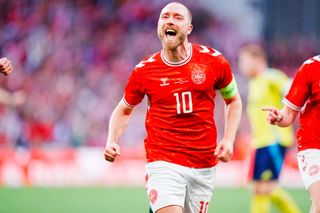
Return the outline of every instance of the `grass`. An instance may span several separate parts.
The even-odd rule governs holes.
[[[144,188],[117,188],[91,187],[89,188],[0,188],[0,213],[90,213],[141,213],[148,212],[148,203]],[[209,209],[209,213],[244,213],[249,212],[249,190],[242,188],[223,189],[219,188],[214,191],[214,196]],[[310,201],[307,192],[303,189],[290,189],[289,191],[300,207],[303,212],[308,212]],[[272,212],[278,212],[273,209]]]

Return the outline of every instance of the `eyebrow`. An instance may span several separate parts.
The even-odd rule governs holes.
[[[179,16],[184,17],[182,14],[175,12],[174,11],[173,16]],[[169,15],[171,13],[169,12],[165,12],[161,14],[161,16],[165,15]]]

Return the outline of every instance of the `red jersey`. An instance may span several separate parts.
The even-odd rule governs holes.
[[[217,135],[214,120],[214,109],[215,105],[214,100],[216,94],[215,90],[223,89],[231,85],[234,81],[230,66],[223,56],[216,50],[199,45],[190,44],[188,57],[184,61],[177,63],[173,63],[166,60],[160,51],[138,64],[132,73],[126,87],[123,102],[129,107],[133,107],[142,101],[144,95],[147,95],[149,104],[145,122],[147,134],[145,141],[146,156],[148,162],[159,161],[165,161],[193,168],[205,168],[214,166],[216,163],[216,159],[214,155]],[[235,87],[233,91],[229,90],[224,92],[234,93]]]
[[[298,148],[299,151],[312,148],[320,149],[320,55],[312,58],[306,61],[299,69],[295,76],[291,87],[288,94],[285,96],[284,102],[287,106],[295,110],[300,111],[300,127],[297,132],[297,136]]]

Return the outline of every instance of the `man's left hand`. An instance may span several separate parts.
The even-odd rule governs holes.
[[[223,161],[221,162],[226,162],[230,161],[233,155],[233,141],[225,139],[223,139],[217,144],[214,155],[216,155],[218,160]]]

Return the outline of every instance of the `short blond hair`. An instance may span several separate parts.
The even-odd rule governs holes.
[[[247,45],[246,45],[240,48],[239,53],[240,55],[244,53],[246,53],[255,58],[264,59],[262,60],[267,60],[266,52],[265,51],[260,45],[256,44],[249,44]]]
[[[187,6],[180,2],[174,1],[169,3],[166,5],[166,6],[170,4],[179,4],[183,6],[187,11],[190,21],[191,24],[192,22],[192,14],[190,10],[189,10]]]

